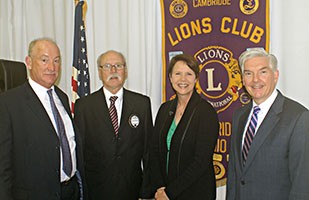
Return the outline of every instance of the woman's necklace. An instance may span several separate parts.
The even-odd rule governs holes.
[[[181,117],[183,115],[183,111],[180,111],[179,114]]]
[[[177,108],[177,112],[180,118],[181,116],[182,118],[182,114],[183,115],[187,105],[188,101],[182,101],[182,103],[178,102]]]
[[[182,116],[184,112],[185,108],[185,106],[183,107],[179,107],[178,110],[179,116]]]

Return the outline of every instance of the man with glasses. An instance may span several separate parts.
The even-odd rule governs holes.
[[[151,106],[149,97],[127,90],[123,86],[128,74],[125,58],[120,52],[110,50],[100,55],[97,60],[98,70],[99,76],[103,84],[102,88],[92,94],[78,100],[75,105],[75,119],[83,137],[86,175],[86,182],[91,200],[97,200],[105,199],[122,200],[137,199],[144,196],[144,191],[142,185],[143,169],[148,169],[146,168],[148,154],[147,147],[147,142],[150,137],[153,125],[152,121]]]

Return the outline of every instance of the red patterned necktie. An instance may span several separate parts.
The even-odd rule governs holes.
[[[245,165],[245,161],[246,162],[250,147],[254,137],[257,124],[258,118],[258,113],[260,110],[261,109],[257,106],[255,106],[252,114],[251,119],[248,126],[245,136],[242,151],[243,161],[243,165]]]
[[[114,127],[115,135],[118,135],[118,118],[117,111],[115,105],[115,101],[116,101],[118,97],[116,96],[111,96],[109,100],[110,100],[110,104],[111,103],[109,108],[109,112],[111,119],[113,127]]]

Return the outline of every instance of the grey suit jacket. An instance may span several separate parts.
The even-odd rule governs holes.
[[[243,162],[241,153],[242,145],[242,137],[247,119],[253,104],[249,104],[235,111],[233,118],[233,122],[228,170],[227,196],[227,200],[283,200],[288,199],[309,200],[309,191],[308,187],[309,179],[309,113],[307,109],[298,103],[284,96],[279,92],[277,97],[259,128],[252,143],[245,166],[242,165]]]

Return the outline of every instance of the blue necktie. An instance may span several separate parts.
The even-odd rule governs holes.
[[[250,147],[254,137],[257,124],[258,118],[258,113],[260,110],[261,109],[257,106],[255,106],[252,114],[251,119],[248,126],[245,136],[242,151],[243,161],[243,165],[245,165],[245,161],[246,162]]]
[[[62,150],[63,170],[68,177],[71,177],[72,167],[72,163],[70,150],[68,141],[65,130],[64,124],[62,119],[56,106],[53,98],[52,89],[51,89],[47,91],[48,95],[49,95],[50,103],[55,121],[56,121],[57,130],[61,148]]]

